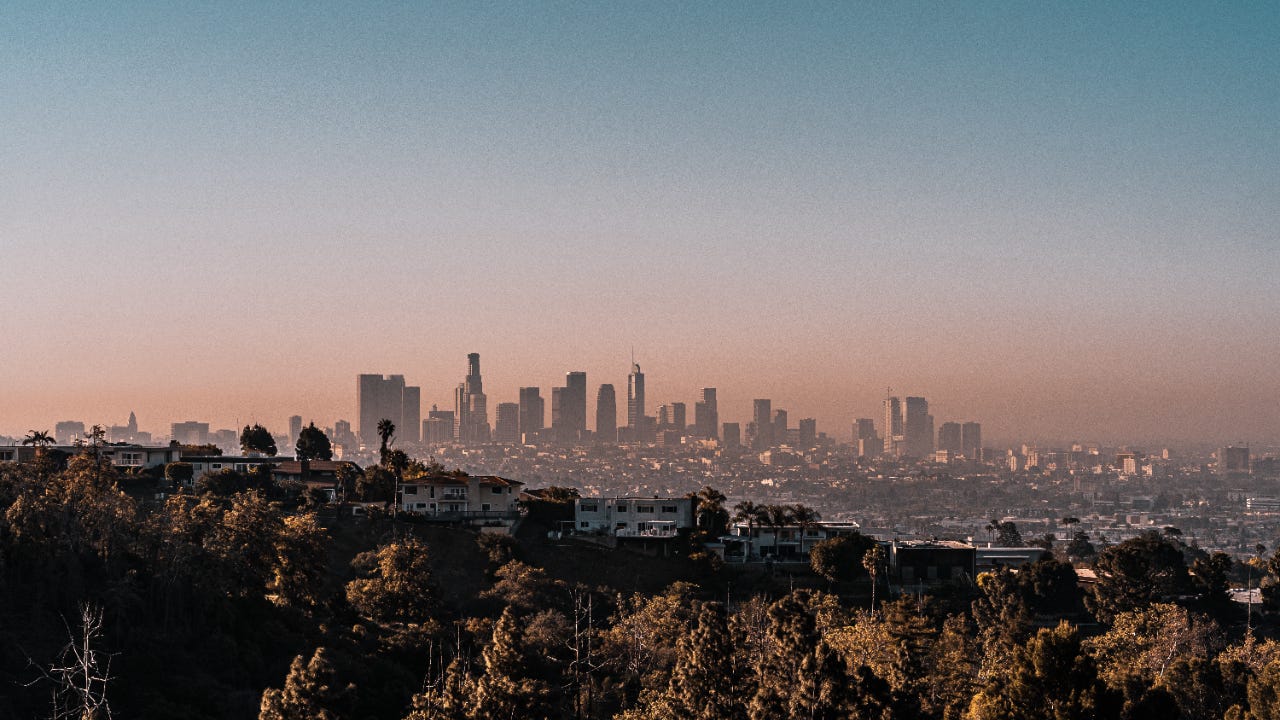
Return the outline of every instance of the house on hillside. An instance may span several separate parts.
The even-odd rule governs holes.
[[[433,475],[408,479],[401,483],[397,500],[400,511],[445,520],[489,522],[511,522],[519,516],[518,501],[522,482],[491,475]]]
[[[971,579],[976,576],[976,548],[968,543],[956,541],[921,540],[896,540],[889,544],[889,555],[890,583],[904,586],[930,585],[956,580]]]
[[[756,522],[749,525],[745,522],[737,522],[730,529],[730,534],[719,538],[725,547],[725,560],[743,562],[755,559],[771,558],[796,561],[807,561],[808,554],[814,545],[824,540],[861,532],[861,526],[855,521],[820,521],[802,528],[799,524],[787,524],[776,528]]]
[[[575,514],[574,527],[577,532],[603,534],[621,538],[674,538],[682,532],[691,530],[695,526],[693,500],[689,498],[596,497],[592,498],[578,498],[575,502]]]
[[[287,460],[272,466],[272,478],[277,482],[299,482],[305,485],[308,491],[323,495],[328,502],[333,502],[344,495],[339,485],[338,469],[345,465],[358,469],[353,463],[338,461],[308,460]]]
[[[282,457],[211,455],[193,456],[189,455],[181,460],[192,465],[192,484],[207,473],[218,473],[224,470],[231,470],[243,474],[250,472],[260,466],[272,466],[293,460],[292,458]]]
[[[97,447],[97,452],[118,468],[147,468],[160,467],[180,460],[180,448],[172,445],[158,446],[148,446],[132,444],[104,444]],[[39,449],[33,446],[15,445],[0,447],[0,462],[24,462],[34,460],[38,452],[55,453],[70,456],[91,452],[93,448],[88,445],[59,445]]]

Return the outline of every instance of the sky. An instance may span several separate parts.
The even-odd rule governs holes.
[[[398,373],[422,387],[424,403],[450,407],[469,352],[481,352],[489,405],[516,400],[520,385],[559,386],[567,370],[587,370],[591,401],[603,381],[624,392],[633,349],[647,376],[649,404],[695,400],[700,386],[719,387],[721,421],[749,421],[752,398],[764,397],[842,440],[855,417],[878,417],[885,393],[927,396],[937,421],[979,420],[988,440],[1280,441],[1280,42],[1280,5],[1273,3],[274,3],[13,3],[0,15],[0,434],[18,436],[68,418],[119,425],[135,410],[142,428],[164,433],[172,420],[197,419],[232,428],[255,420],[282,431],[293,413],[326,425],[355,417],[355,374]]]

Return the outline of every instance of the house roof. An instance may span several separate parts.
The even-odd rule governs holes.
[[[336,473],[340,466],[351,464],[341,461],[329,461],[315,460],[310,462],[309,467],[310,472],[325,473]],[[273,472],[281,474],[301,474],[302,470],[300,461],[292,460],[278,463]]]
[[[468,486],[473,479],[483,486],[514,487],[523,486],[522,482],[491,475],[469,476],[441,475],[432,475],[430,476],[422,476],[405,480],[404,484],[432,485],[441,486]]]

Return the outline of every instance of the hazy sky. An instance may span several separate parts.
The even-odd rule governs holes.
[[[592,402],[601,381],[624,391],[632,346],[648,376],[650,413],[662,401],[694,401],[699,386],[719,386],[722,421],[749,420],[751,398],[764,397],[844,440],[852,417],[877,417],[885,387],[930,398],[937,420],[979,419],[989,438],[1280,440],[1280,6],[1273,2],[1113,3],[297,3],[15,3],[0,14],[0,434],[16,435],[66,419],[119,424],[135,409],[143,428],[166,433],[170,420],[201,419],[226,428],[256,419],[279,430],[294,412],[323,424],[355,416],[355,374],[394,371],[423,386],[424,402],[450,406],[469,351],[481,352],[490,406],[516,399],[518,385],[561,385],[565,370],[587,370]]]

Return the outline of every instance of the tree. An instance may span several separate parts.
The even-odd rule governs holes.
[[[312,421],[308,426],[301,429],[296,445],[296,453],[298,460],[318,460],[327,461],[332,460],[333,454],[332,447],[329,439],[322,430],[318,429]]]
[[[1138,677],[1145,686],[1158,684],[1170,666],[1178,659],[1207,660],[1215,656],[1218,649],[1213,638],[1217,635],[1217,627],[1177,605],[1163,603],[1154,604],[1116,615],[1109,631],[1086,642],[1085,646],[1096,660],[1100,677],[1117,690],[1124,689],[1129,677]]]
[[[1197,592],[1197,599],[1201,608],[1213,617],[1223,622],[1229,621],[1233,610],[1229,586],[1229,576],[1233,563],[1230,556],[1221,552],[1215,552],[1208,557],[1195,560],[1191,567],[1193,584]]]
[[[308,661],[301,655],[296,656],[291,665],[283,689],[269,688],[263,692],[258,720],[337,720],[343,716],[355,686],[350,685],[340,689],[336,685],[338,678],[326,648],[318,647]]]
[[[181,486],[190,486],[194,472],[192,463],[184,462],[175,462],[166,464],[164,472],[165,477],[174,487]]]
[[[477,681],[470,714],[472,718],[499,718],[511,720],[518,718],[546,718],[553,714],[551,687],[546,682],[525,676],[525,671],[530,659],[524,651],[517,621],[511,609],[507,607],[494,627],[492,635],[482,654],[484,673]]]
[[[1080,531],[1075,531],[1066,548],[1066,552],[1069,558],[1081,560],[1090,560],[1096,557],[1097,553],[1095,548],[1090,541],[1087,533]]]
[[[326,570],[326,554],[329,538],[327,532],[319,525],[315,513],[310,512],[285,517],[276,540],[276,559],[267,590],[275,595],[277,602],[293,607],[308,608],[316,606],[319,602],[319,588],[324,579]]]
[[[661,699],[662,717],[696,720],[738,720],[745,716],[740,679],[736,673],[735,648],[729,631],[728,618],[723,606],[718,603],[702,603],[698,608],[694,629],[680,638],[677,648],[677,655],[667,688]]]
[[[971,606],[972,615],[978,630],[978,639],[982,647],[978,672],[982,681],[988,681],[1008,666],[1019,647],[1024,643],[1031,620],[1017,575],[1002,567],[992,572],[984,572],[976,580],[981,593]]]
[[[22,445],[36,448],[38,455],[45,448],[53,444],[54,440],[51,436],[48,431],[42,431],[30,430],[27,436],[22,440]]]
[[[1068,563],[1059,561],[1051,557],[1047,557],[1028,566],[1018,573],[1017,580],[1029,609],[1035,612],[1050,614],[1064,614],[1078,612],[1083,609],[1083,597],[1078,585],[1078,578],[1074,567]]]
[[[800,540],[799,551],[802,556],[805,552],[804,539],[809,528],[816,526],[820,518],[820,514],[811,508],[802,504],[794,504],[789,507],[792,522],[796,523],[799,527],[800,535]]]
[[[873,619],[875,615],[876,603],[876,590],[879,571],[884,562],[885,556],[883,548],[879,543],[874,543],[864,554],[862,558],[862,565],[869,575],[871,582],[871,614]]]
[[[1169,601],[1187,593],[1190,587],[1190,579],[1181,549],[1169,539],[1154,531],[1150,531],[1103,550],[1094,565],[1099,580],[1089,601],[1090,608],[1100,620],[1107,622],[1120,613],[1140,608],[1154,602]]]
[[[697,527],[701,532],[713,537],[717,536],[725,531],[730,516],[723,506],[727,496],[711,486],[705,486],[693,496],[696,509],[695,513]]]
[[[266,428],[258,423],[251,426],[246,425],[242,431],[240,438],[241,451],[248,454],[259,454],[274,457],[277,453],[277,448],[274,438]]]
[[[386,463],[387,452],[391,444],[396,428],[395,424],[389,419],[383,418],[377,422],[376,430],[381,442],[380,447],[380,457],[383,463]]]
[[[760,720],[789,717],[793,698],[798,689],[800,672],[804,657],[814,651],[819,639],[813,617],[808,611],[799,593],[791,593],[770,606],[768,614],[770,622],[768,632],[770,646],[763,656],[755,676],[756,689],[748,708],[748,715],[751,720]]]
[[[762,519],[766,525],[770,527],[773,533],[773,557],[777,559],[779,552],[778,547],[782,528],[789,524],[792,520],[791,508],[785,505],[771,504],[763,507]]]
[[[42,679],[52,684],[52,720],[108,720],[113,716],[107,697],[108,684],[112,678],[110,672],[111,656],[100,649],[103,634],[103,611],[101,607],[82,603],[78,632],[68,627],[69,642],[63,647],[55,664],[48,668],[38,667]]]
[[[756,523],[762,520],[764,511],[763,507],[750,500],[745,500],[738,503],[734,506],[733,522],[747,522],[748,538],[748,558],[756,556],[754,541],[755,543],[754,531]]]
[[[851,534],[834,537],[816,543],[810,550],[810,563],[812,570],[832,583],[854,579],[863,572],[861,561],[865,554],[876,543],[872,539],[856,531]]]
[[[1002,547],[1022,547],[1024,543],[1023,539],[1015,523],[1008,521],[998,523],[995,529],[996,537],[995,542]]]
[[[382,465],[372,465],[364,469],[363,474],[357,477],[355,486],[357,495],[361,501],[375,501],[379,500],[388,501],[394,498],[396,487],[396,481],[394,473]]]
[[[974,696],[965,717],[969,720],[1088,720],[1118,717],[1118,702],[1099,681],[1092,659],[1083,651],[1076,629],[1064,622],[1053,629],[1042,629],[1016,652],[1012,662]]]
[[[363,615],[378,622],[395,622],[421,624],[429,621],[436,605],[436,591],[432,582],[427,546],[412,535],[381,546],[375,551],[368,551],[357,555],[352,564],[361,576],[346,585],[346,598]]]

